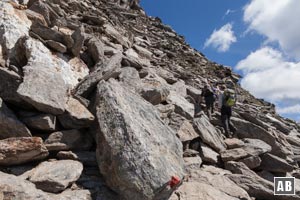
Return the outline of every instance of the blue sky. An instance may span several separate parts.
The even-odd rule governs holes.
[[[199,1],[193,0],[141,0],[141,4],[145,11],[150,16],[157,16],[162,19],[163,23],[170,25],[176,32],[185,37],[187,43],[201,52],[209,59],[218,63],[230,66],[244,77],[241,81],[241,85],[246,89],[259,98],[263,98],[276,104],[278,112],[282,115],[300,121],[300,40],[298,36],[300,29],[300,1],[290,0],[206,0]]]

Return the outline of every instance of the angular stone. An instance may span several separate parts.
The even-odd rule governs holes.
[[[243,141],[236,138],[226,138],[224,141],[228,149],[232,149],[242,147],[245,145]]]
[[[187,120],[185,120],[178,131],[177,134],[182,142],[190,141],[200,136],[195,132],[195,131],[192,124]]]
[[[129,40],[118,32],[114,27],[109,24],[105,24],[104,27],[105,28],[105,32],[108,36],[112,38],[120,44],[125,47],[128,48],[132,45],[131,44]]]
[[[45,145],[49,151],[73,150],[88,150],[91,148],[92,144],[92,140],[90,136],[86,133],[73,129],[75,130],[71,130],[56,132],[52,133],[45,141]]]
[[[210,185],[205,183],[191,182],[184,182],[173,194],[170,198],[169,200],[221,200],[219,199],[226,200],[239,200],[239,198],[235,198],[230,196],[223,192]]]
[[[32,135],[31,134],[27,127],[20,121],[18,119],[15,115],[6,105],[0,97],[0,139],[3,139],[13,137],[29,137]]]
[[[55,115],[63,113],[65,109],[66,95],[67,88],[61,76],[54,72],[49,69],[41,68],[37,68],[37,66],[26,66],[24,72],[25,75],[23,83],[20,86],[17,91],[20,97],[33,106],[37,109],[41,111],[50,113]]]
[[[173,105],[168,104],[168,105],[159,104],[155,106],[160,113],[160,117],[163,119],[169,118],[172,112],[174,112],[175,108],[175,106]]]
[[[58,42],[51,40],[47,40],[46,43],[46,45],[53,49],[54,50],[61,53],[65,53],[67,51],[67,47],[64,45]]]
[[[77,180],[80,176],[82,172],[83,168],[82,164],[80,162],[71,160],[62,160],[58,161],[54,161],[50,162],[45,161],[40,164],[34,169],[31,172],[28,180],[35,184],[37,188],[47,192],[57,193],[62,191]]]
[[[84,42],[84,35],[83,37],[84,32],[84,28],[83,27],[79,27],[81,28],[76,29],[72,35],[71,36],[74,41],[73,47],[71,48],[71,52],[72,52],[74,56],[78,56],[79,55]]]
[[[137,45],[133,45],[133,47],[137,52],[140,56],[145,58],[150,59],[152,58],[152,52],[149,51],[149,50]]]
[[[98,63],[99,61],[103,60],[104,56],[104,45],[102,41],[95,38],[94,38],[90,40],[89,41],[87,45],[89,54],[92,56],[94,63]]]
[[[166,80],[168,82],[166,83],[172,84],[176,83],[178,80],[179,79],[175,78],[174,74],[171,72],[162,68],[158,68],[156,71],[158,75],[159,76]]]
[[[5,166],[21,164],[28,162],[39,160],[46,158],[48,156],[48,152],[46,148],[43,143],[42,139],[38,137],[20,137],[18,138],[10,138],[2,140],[0,140],[0,165],[4,165]]]
[[[224,151],[223,151],[220,153],[221,157],[224,162],[236,160],[249,156],[249,153],[243,149],[241,148],[234,148],[236,149],[232,149]]]
[[[55,195],[51,195],[50,197],[54,200],[92,200],[92,196],[90,191],[88,190],[72,190],[68,189],[59,194]]]
[[[187,91],[187,95],[191,96],[195,102],[195,103],[199,103],[201,98],[201,92],[202,94],[201,90],[199,90],[191,86],[187,86],[186,91]]]
[[[58,151],[57,158],[63,160],[69,159],[72,160],[77,160],[79,161],[85,166],[97,167],[96,153],[92,151],[74,151],[76,152],[68,151],[60,151],[59,153]]]
[[[171,91],[170,94],[167,99],[167,102],[174,105],[175,107],[175,112],[187,118],[188,119],[192,119],[194,116],[194,105],[192,104],[187,100],[183,97],[179,95],[173,91]]]
[[[5,101],[10,102],[15,104],[19,104],[23,102],[23,101],[17,93],[17,90],[22,81],[22,78],[18,74],[13,71],[11,71],[6,68],[4,68],[0,67],[0,97]]]
[[[166,101],[170,93],[170,92],[166,84],[168,84],[166,82],[155,74],[153,74],[148,76],[143,79],[142,80],[141,90],[140,93],[142,97],[154,105],[156,105]]]
[[[37,109],[46,113],[50,113],[55,115],[63,113],[65,108],[66,98],[67,89],[68,89],[67,85],[70,81],[65,81],[65,79],[70,79],[71,73],[66,73],[66,68],[70,67],[62,60],[58,60],[58,58],[53,57],[50,51],[41,43],[37,41],[30,39],[26,39],[24,42],[24,47],[26,50],[26,55],[28,58],[28,63],[24,68],[24,79],[22,84],[18,88],[17,92],[21,97],[23,99]]]
[[[126,199],[152,199],[158,196],[165,198],[170,194],[160,191],[169,180],[171,176],[183,177],[182,145],[171,129],[162,122],[158,114],[153,106],[135,94],[123,87],[115,79],[111,79],[107,82],[102,82],[98,84],[96,107],[98,122],[101,130],[98,134],[97,141],[98,146],[97,151],[98,164],[101,172],[104,176],[109,187],[116,191]],[[162,151],[164,156],[160,156]],[[149,166],[155,166],[154,168]]]
[[[9,200],[13,199],[28,200],[92,200],[90,192],[87,190],[67,190],[63,192],[60,194],[52,194],[41,191],[43,190],[36,189],[35,185],[29,181],[23,179],[22,177],[18,177],[10,174],[6,174],[0,171],[0,199]]]
[[[266,117],[271,123],[274,127],[280,131],[285,134],[289,134],[290,130],[291,131],[289,127],[282,122],[277,119],[273,117],[269,114],[267,115],[266,116]]]
[[[50,114],[34,114],[34,115],[27,117],[23,117],[21,118],[22,122],[23,122],[30,128],[38,130],[49,131],[54,131],[56,128],[56,116],[54,116]]]
[[[89,96],[91,92],[95,89],[98,83],[102,80],[107,80],[110,78],[114,77],[118,77],[120,73],[122,55],[123,54],[119,53],[115,55],[108,62],[100,66],[94,71],[81,81],[77,86],[75,90],[75,94],[79,96],[85,97],[85,98]]]
[[[248,168],[253,169],[254,169],[260,166],[261,162],[261,160],[259,156],[249,156],[251,157],[244,158],[238,161],[244,163]]]
[[[92,122],[94,121],[94,117],[85,106],[84,106],[77,100],[71,97],[67,101],[65,113],[61,115],[58,116],[58,118],[63,127],[67,129],[77,129],[85,127],[89,127]]]
[[[249,200],[251,199],[245,190],[244,190],[239,186],[235,184],[235,183],[225,176],[224,175],[228,174],[232,174],[228,171],[224,171],[226,170],[216,168],[211,166],[210,168],[206,167],[196,170],[192,171],[190,175],[189,176],[189,182],[198,182],[207,184],[224,193],[229,196],[230,196],[234,199],[242,199]]]
[[[184,162],[185,168],[188,172],[189,171],[197,169],[199,169],[202,163],[202,159],[198,156],[194,157],[185,157],[183,158],[185,163]]]
[[[247,121],[232,117],[232,121],[234,125],[237,129],[237,134],[239,138],[247,138],[258,139],[263,141],[272,147],[272,149],[271,153],[280,157],[284,158],[292,154],[291,149],[291,147],[284,137],[281,134],[271,130],[268,131],[258,126]]]
[[[226,147],[225,143],[224,143],[221,135],[209,121],[207,117],[206,116],[202,116],[199,118],[195,118],[194,121],[194,125],[195,129],[201,137],[202,141],[211,147],[218,152],[224,151],[226,148]]]
[[[201,145],[201,150],[200,154],[203,161],[214,164],[217,164],[219,161],[219,157],[221,156],[209,147],[203,143]]]
[[[271,154],[267,153],[268,154],[265,154],[261,157],[262,161],[260,167],[261,169],[272,172],[289,172],[293,171],[293,166],[288,163],[283,159]]]
[[[1,28],[0,35],[0,39],[2,48],[2,54],[8,56],[10,52],[15,45],[19,38],[25,35],[29,36],[28,35],[28,32],[31,25],[31,21],[27,19],[26,14],[23,12],[19,10],[13,8],[13,6],[9,3],[4,1],[0,1],[0,6],[1,10],[0,15],[0,24]]]
[[[119,80],[134,91],[139,92],[141,90],[142,86],[142,81],[140,80],[139,73],[135,68],[131,67],[123,67],[122,69],[121,67],[121,72],[119,76]]]
[[[258,139],[254,139],[247,138],[243,139],[244,143],[244,147],[241,147],[250,154],[254,156],[256,156],[269,152],[271,152],[272,148],[272,147],[263,141]]]
[[[34,33],[36,34],[44,40],[53,41],[64,44],[64,34],[54,29],[52,29],[39,23],[33,23],[30,30]]]
[[[16,199],[25,200],[51,200],[51,199],[47,194],[40,190],[36,189],[35,185],[32,183],[19,177],[12,175],[4,173],[0,171],[0,193],[3,192],[3,196],[5,200]]]

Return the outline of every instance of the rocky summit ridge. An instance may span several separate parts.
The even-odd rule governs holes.
[[[218,200],[222,199],[227,200],[293,200],[300,199],[300,172],[299,168],[300,156],[300,125],[276,114],[274,105],[261,99],[257,99],[238,85],[240,76],[227,67],[210,61],[202,54],[186,44],[184,39],[158,18],[148,17],[139,5],[137,0],[29,0],[12,1],[6,0],[0,2],[0,200],[70,200],[128,200]],[[238,104],[234,106],[232,121],[237,130],[237,138],[226,138],[220,119],[220,114],[217,110],[210,121],[205,114],[195,116],[199,109],[201,90],[208,81],[212,83],[222,83],[225,79],[234,81],[238,96]],[[296,183],[296,195],[273,196],[273,180],[275,176],[294,176]],[[181,181],[170,186],[172,177]]]

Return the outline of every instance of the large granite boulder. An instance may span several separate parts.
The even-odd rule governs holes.
[[[137,95],[125,88],[113,78],[106,82],[99,82],[97,92],[97,98],[95,106],[97,116],[100,129],[97,135],[97,155],[100,171],[104,176],[108,185],[126,199],[138,200],[139,199],[153,199],[159,196],[166,198],[170,194],[170,190],[164,194],[162,192],[172,176],[183,177],[182,145],[180,141],[172,130],[162,122],[155,108],[150,104]]]

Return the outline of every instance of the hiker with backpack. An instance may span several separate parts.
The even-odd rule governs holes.
[[[224,89],[224,91],[221,97],[221,119],[223,126],[225,130],[225,134],[229,137],[232,138],[236,131],[236,129],[233,125],[230,120],[232,113],[232,108],[236,103],[236,94],[233,82],[231,81],[230,81],[225,84],[227,85],[223,87]]]
[[[214,90],[211,86],[207,84],[207,86],[206,84],[202,90],[201,97],[204,98],[206,107],[206,111],[209,119],[211,120],[211,115],[213,114],[214,110],[214,103],[216,98],[215,95]]]

